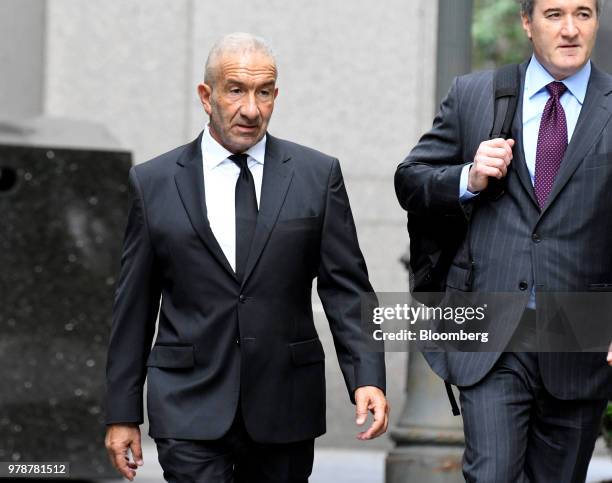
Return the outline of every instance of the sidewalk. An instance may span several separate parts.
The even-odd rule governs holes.
[[[310,483],[384,483],[384,467],[386,452],[382,451],[366,451],[326,448],[316,449],[313,473],[310,479]],[[161,467],[158,465],[155,444],[145,442],[144,451],[145,464],[138,472],[135,483],[164,483]],[[587,483],[599,483],[606,480],[612,480],[612,458],[608,456],[596,455],[591,462],[587,479]],[[117,480],[105,480],[99,483],[116,483]]]

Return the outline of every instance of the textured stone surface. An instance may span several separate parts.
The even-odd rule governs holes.
[[[185,131],[186,107],[188,100],[195,97],[195,87],[186,81],[192,44],[188,19],[190,2],[186,0],[106,0],[102,3],[77,0],[47,0],[45,114],[93,121],[104,123],[125,148],[133,152],[137,161],[143,161],[183,143],[192,133]]]
[[[103,443],[104,431],[103,397],[104,385],[104,370],[113,296],[127,206],[127,171],[131,163],[129,154],[0,146],[0,267],[0,411],[0,461],[70,461],[72,476],[91,476],[111,474]]]
[[[2,68],[2,74],[0,78],[0,103],[1,109],[0,116],[4,119],[12,119],[33,116],[42,113],[43,107],[44,68],[45,26],[45,6],[46,0],[1,0],[0,5],[0,64]]]

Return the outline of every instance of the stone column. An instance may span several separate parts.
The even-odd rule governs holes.
[[[446,95],[454,77],[465,74],[471,71],[471,30],[473,9],[471,0],[439,0],[438,19],[438,39],[436,89],[436,102],[439,103]]]
[[[425,483],[458,483],[464,481],[461,472],[461,461],[464,443],[461,419],[452,415],[451,409],[442,380],[433,373],[420,353],[411,352],[409,356],[405,398],[405,402],[399,423],[392,429],[391,436],[397,446],[386,457],[386,483],[418,482]],[[471,68],[471,42],[472,0],[438,0],[438,41],[436,87],[436,105],[446,94],[454,77],[469,72]]]
[[[412,351],[409,355],[406,394],[406,398],[400,422],[390,433],[397,447],[388,454],[386,462],[386,483],[412,482],[416,481],[426,483],[458,483],[464,481],[461,475],[461,460],[463,452],[463,435],[460,418],[453,416],[446,394],[443,381],[433,373],[420,353]]]
[[[386,483],[406,483],[416,481],[426,483],[462,483],[461,464],[464,442],[461,418],[453,416],[443,382],[429,367],[421,353],[417,352],[409,352],[405,402],[399,423],[391,430],[391,437],[397,446],[388,455],[386,461]]]

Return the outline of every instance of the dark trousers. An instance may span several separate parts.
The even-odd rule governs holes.
[[[247,432],[239,409],[235,420],[228,433],[219,440],[211,441],[164,439],[156,439],[159,461],[164,473],[164,479],[170,483],[307,483],[312,470],[314,454],[314,439],[295,443],[275,444],[257,443],[250,438]]]
[[[473,386],[460,388],[460,401],[463,415],[466,444],[463,465],[463,472],[467,482],[506,483],[571,483],[584,482],[599,430],[602,415],[608,401],[603,400],[588,401],[560,400],[551,395],[542,384],[536,352],[508,352],[503,354],[490,373],[480,382]]]

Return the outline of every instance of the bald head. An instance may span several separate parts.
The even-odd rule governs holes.
[[[215,43],[210,52],[206,61],[204,82],[212,88],[218,79],[220,61],[227,56],[239,56],[256,53],[261,54],[269,59],[276,70],[276,59],[274,53],[265,39],[247,33],[237,32],[226,35]]]
[[[271,49],[263,39],[244,33],[234,33],[221,38],[212,48],[206,63],[206,69],[204,83],[198,85],[198,93],[202,104],[209,117],[209,132],[214,139],[233,154],[243,153],[262,139],[265,134],[273,109],[278,90],[276,86],[277,73],[275,60]]]

